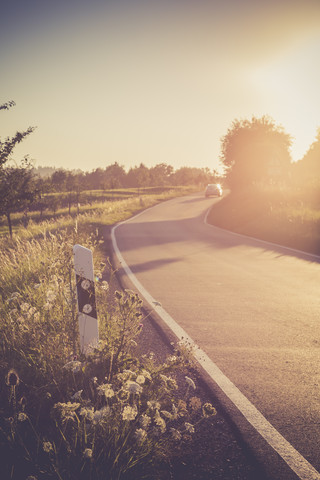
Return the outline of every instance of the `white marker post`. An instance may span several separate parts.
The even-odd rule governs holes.
[[[73,248],[77,291],[80,340],[80,346],[81,352],[86,352],[90,346],[96,346],[99,340],[98,324],[95,294],[92,251],[80,245],[75,245]]]

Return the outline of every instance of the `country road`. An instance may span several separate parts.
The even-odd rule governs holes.
[[[320,459],[320,259],[294,251],[228,232],[205,223],[206,213],[213,203],[220,200],[196,194],[167,201],[143,212],[113,229],[114,243],[123,263],[128,265],[135,277],[151,297],[161,304],[164,310],[191,338],[230,382],[230,394],[226,390],[222,395],[228,404],[230,396],[234,395],[230,402],[249,442],[256,444],[258,456],[268,462],[279,463],[273,470],[276,479],[320,479]],[[261,427],[262,431],[269,431],[261,442],[246,424],[247,411]],[[237,414],[237,398],[244,409],[241,414]],[[273,436],[275,445],[280,444],[278,454],[274,454]]]

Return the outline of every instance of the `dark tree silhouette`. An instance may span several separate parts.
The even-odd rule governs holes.
[[[250,120],[234,120],[226,135],[222,137],[221,154],[220,159],[225,168],[227,181],[233,189],[240,188],[250,185],[261,183],[266,183],[283,179],[289,170],[291,160],[289,151],[292,141],[290,135],[287,134],[281,126],[276,126],[273,120],[267,116],[259,118],[254,117]]]

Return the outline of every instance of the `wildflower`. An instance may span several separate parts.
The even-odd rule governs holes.
[[[151,401],[147,401],[147,406],[152,410],[159,410],[161,406],[159,402],[152,400]]]
[[[110,415],[111,410],[109,406],[105,406],[99,410],[98,410],[93,413],[93,423],[95,424],[99,424],[104,420]]]
[[[94,414],[93,407],[82,407],[80,410],[79,414],[83,417],[90,421],[92,421],[94,418]]]
[[[164,433],[166,430],[166,425],[165,421],[160,415],[159,411],[157,409],[154,419],[155,424],[160,428],[161,433]]]
[[[84,390],[80,390],[78,391],[73,395],[71,397],[72,400],[79,400],[81,399],[81,395],[83,391]]]
[[[135,419],[137,415],[137,408],[136,406],[130,407],[132,406],[125,406],[123,412],[122,411],[122,416],[123,420],[127,420],[130,421]]]
[[[138,375],[136,379],[136,383],[140,384],[141,385],[145,383],[145,379],[146,380],[144,375],[140,374],[141,375]]]
[[[28,417],[27,416],[24,412],[20,412],[18,415],[18,421],[22,422],[26,420],[27,420]]]
[[[93,453],[92,449],[88,448],[86,448],[83,453],[84,458],[87,459],[91,459],[93,455]]]
[[[140,416],[139,422],[142,428],[146,430],[150,424],[151,423],[151,419],[149,415],[144,414]]]
[[[174,355],[170,355],[166,358],[166,362],[169,363],[175,363],[177,361],[177,357]]]
[[[71,371],[74,373],[78,373],[81,369],[82,365],[80,361],[74,361],[74,360],[65,364],[63,367],[64,368],[69,371]]]
[[[46,297],[47,302],[52,303],[56,298],[56,293],[51,290],[48,290]]]
[[[53,452],[53,447],[51,442],[47,441],[45,441],[42,446],[44,451],[44,452],[48,453]]]
[[[179,430],[176,429],[172,427],[171,426],[170,431],[171,435],[174,440],[176,441],[180,441],[182,437],[181,432],[180,434]]]
[[[109,285],[107,281],[102,281],[101,286],[102,289],[107,291],[108,289],[109,291]]]
[[[185,422],[185,426],[186,430],[188,433],[193,434],[195,431],[194,426],[191,424],[187,422]]]
[[[103,394],[107,400],[107,398],[112,398],[115,394],[111,384],[103,384],[97,387],[97,389],[98,395],[102,396]]]
[[[188,386],[193,388],[195,391],[196,387],[196,386],[194,382],[190,377],[186,376],[185,375],[185,379]]]
[[[189,399],[189,404],[192,410],[198,410],[200,409],[202,404],[201,405],[201,400],[197,397],[193,397]]]
[[[57,412],[58,413],[63,423],[67,422],[69,420],[74,420],[76,416],[76,410],[80,407],[80,403],[74,403],[70,402],[64,403],[58,402],[60,403],[55,404],[53,408],[53,414],[54,416]]]
[[[151,382],[152,380],[151,374],[146,370],[144,368],[141,372],[141,373],[145,378],[147,380]]]
[[[135,431],[135,438],[139,444],[142,444],[146,437],[147,437],[147,433],[144,429],[140,428]]]
[[[138,383],[134,381],[128,380],[123,388],[127,391],[132,394],[140,394],[142,391],[142,387]]]
[[[208,402],[204,404],[202,408],[202,412],[204,417],[207,417],[216,415],[217,411],[216,410],[212,405],[212,404]]]
[[[21,304],[20,307],[21,311],[23,312],[27,312],[29,310],[30,306],[28,303],[25,302]]]
[[[7,375],[6,379],[6,383],[8,386],[12,386],[14,387],[19,385],[19,381],[20,381],[18,373],[13,369],[10,369],[10,370]]]

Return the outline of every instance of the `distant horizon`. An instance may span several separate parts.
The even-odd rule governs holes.
[[[197,0],[156,0],[149,2],[138,0],[93,0],[89,3],[77,0],[46,2],[31,0],[27,4],[7,2],[2,7],[3,27],[0,32],[2,73],[0,104],[14,99],[16,106],[0,114],[0,137],[7,137],[32,125],[38,128],[15,149],[16,159],[28,155],[39,165],[88,171],[116,162],[128,169],[143,162],[149,168],[160,163],[167,163],[176,169],[185,166],[220,170],[220,141],[235,119],[269,116],[293,138],[292,161],[301,160],[314,140],[320,124],[320,57],[320,2],[313,0],[229,0]]]

